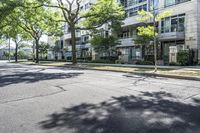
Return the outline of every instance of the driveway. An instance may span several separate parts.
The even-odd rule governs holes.
[[[64,68],[59,68],[14,64],[1,61],[0,64],[0,133],[200,133],[200,81],[181,80],[156,77],[147,77],[124,73],[96,71]]]

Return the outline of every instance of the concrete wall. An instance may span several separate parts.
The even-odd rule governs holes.
[[[197,5],[196,6],[197,10],[196,8],[197,12],[197,22],[198,20],[197,26],[197,31],[198,29],[197,33],[198,32],[197,36],[197,40],[198,54],[198,58],[200,61],[200,0],[197,0]]]
[[[192,0],[188,2],[187,2],[172,6],[166,8],[162,8],[164,9],[160,11],[168,10],[172,10],[173,11],[173,15],[184,14],[185,14],[185,42],[186,46],[190,46],[188,47],[196,51],[196,53],[195,57],[200,59],[200,49],[199,51],[200,45],[200,0]],[[161,4],[160,3],[160,8],[164,7],[164,0],[163,0]]]

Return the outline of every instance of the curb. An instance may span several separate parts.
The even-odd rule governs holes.
[[[185,76],[169,75],[160,74],[152,73],[147,73],[135,72],[131,72],[116,70],[110,70],[96,69],[90,68],[79,66],[68,65],[62,66],[54,66],[42,65],[37,65],[39,66],[46,66],[50,67],[65,68],[74,68],[82,70],[90,70],[101,71],[105,71],[116,72],[127,73],[139,75],[153,77],[160,77],[171,78],[176,79],[191,80],[200,81],[200,78],[197,77]],[[36,65],[38,64],[22,64],[25,65]]]
[[[160,77],[171,78],[176,79],[191,80],[200,81],[200,78],[196,77],[183,76],[171,75],[158,74],[154,73],[148,73],[134,72],[130,72],[115,70],[106,70],[96,69],[81,67],[70,67],[73,68],[79,68],[87,70],[90,70],[103,71],[118,72],[127,73],[139,75],[153,77]]]

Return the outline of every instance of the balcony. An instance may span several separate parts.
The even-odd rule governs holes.
[[[184,40],[185,38],[185,33],[183,32],[172,32],[168,33],[163,33],[159,35],[159,40],[162,41],[175,40]]]
[[[163,27],[161,28],[161,32],[159,36],[159,40],[161,41],[176,40],[184,40],[185,38],[185,28],[183,24],[179,24],[181,25],[173,25],[169,27]]]
[[[125,47],[134,46],[133,38],[127,38],[125,39],[121,39],[119,40],[121,45],[117,45],[117,47]]]
[[[70,39],[71,39],[71,33],[67,33],[63,35],[63,39],[67,40]],[[76,36],[77,38],[81,37],[81,33],[80,32],[76,32]]]

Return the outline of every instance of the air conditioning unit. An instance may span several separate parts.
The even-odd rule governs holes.
[[[176,64],[177,60],[177,56],[178,50],[177,46],[170,46],[169,49],[169,61],[170,63],[175,62]]]

